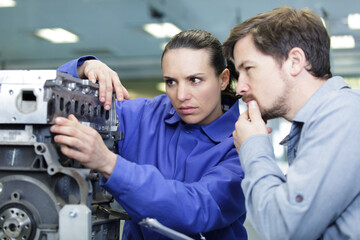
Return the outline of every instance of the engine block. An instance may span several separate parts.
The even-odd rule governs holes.
[[[97,85],[86,79],[79,79],[55,70],[2,70],[0,74],[0,104],[1,108],[0,123],[0,239],[37,239],[46,240],[57,239],[64,240],[74,239],[78,240],[99,239],[119,239],[120,220],[129,218],[126,213],[112,207],[114,203],[113,197],[98,185],[101,174],[81,166],[78,162],[63,155],[59,150],[59,145],[53,142],[53,134],[48,130],[58,115],[66,117],[70,114],[74,114],[81,123],[94,128],[101,134],[107,147],[113,151],[117,150],[117,141],[121,139],[121,134],[118,130],[118,121],[114,104],[110,110],[105,110],[102,103],[98,99],[99,90]]]

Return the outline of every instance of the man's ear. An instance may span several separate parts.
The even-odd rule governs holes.
[[[288,58],[286,61],[288,64],[289,69],[288,69],[290,74],[293,76],[297,76],[305,68],[308,63],[304,52],[301,48],[297,47],[295,47],[291,49],[288,54]]]
[[[221,89],[222,91],[226,88],[229,83],[230,77],[230,73],[229,69],[225,68],[221,74],[220,75],[220,79]]]

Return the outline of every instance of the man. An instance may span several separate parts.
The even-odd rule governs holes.
[[[286,7],[282,7],[249,19],[233,28],[224,44],[224,49],[228,57],[234,60],[235,68],[239,75],[237,91],[248,105],[248,110],[239,116],[234,133],[234,140],[245,175],[242,185],[245,196],[248,215],[253,226],[263,239],[360,239],[360,97],[360,93],[351,89],[341,77],[332,77],[329,58],[330,39],[320,18],[309,9],[297,10]],[[267,135],[272,130],[266,128],[265,120],[282,117],[293,123],[290,133],[281,143],[288,146],[287,157],[290,165],[286,177],[276,163],[271,142]]]

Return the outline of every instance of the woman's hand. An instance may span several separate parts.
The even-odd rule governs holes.
[[[115,166],[117,157],[115,153],[112,152],[108,149],[99,133],[92,128],[81,124],[79,122],[74,115],[69,115],[68,118],[58,117],[55,119],[55,123],[50,129],[50,131],[57,134],[54,138],[54,141],[61,144],[61,152],[68,157],[78,161],[86,167],[92,169],[99,171],[104,177],[109,178],[112,173]]]
[[[130,99],[130,95],[124,86],[122,85],[117,73],[110,68],[102,62],[98,60],[87,60],[77,69],[79,77],[83,78],[87,78],[94,83],[99,82],[99,98],[101,102],[104,102],[104,106],[107,111],[111,108],[112,96],[113,91],[115,91],[117,100],[119,101],[123,101],[123,99]]]

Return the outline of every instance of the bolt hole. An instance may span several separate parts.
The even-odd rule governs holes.
[[[12,223],[10,224],[9,225],[9,229],[11,232],[15,232],[16,230],[16,225]]]
[[[15,199],[19,199],[20,198],[20,194],[18,192],[14,192],[12,195],[12,198]],[[17,217],[19,214],[20,213],[16,213]],[[13,211],[12,212],[13,214]]]
[[[36,147],[37,151],[38,151],[42,153],[45,152],[45,147],[41,145],[39,145]]]

